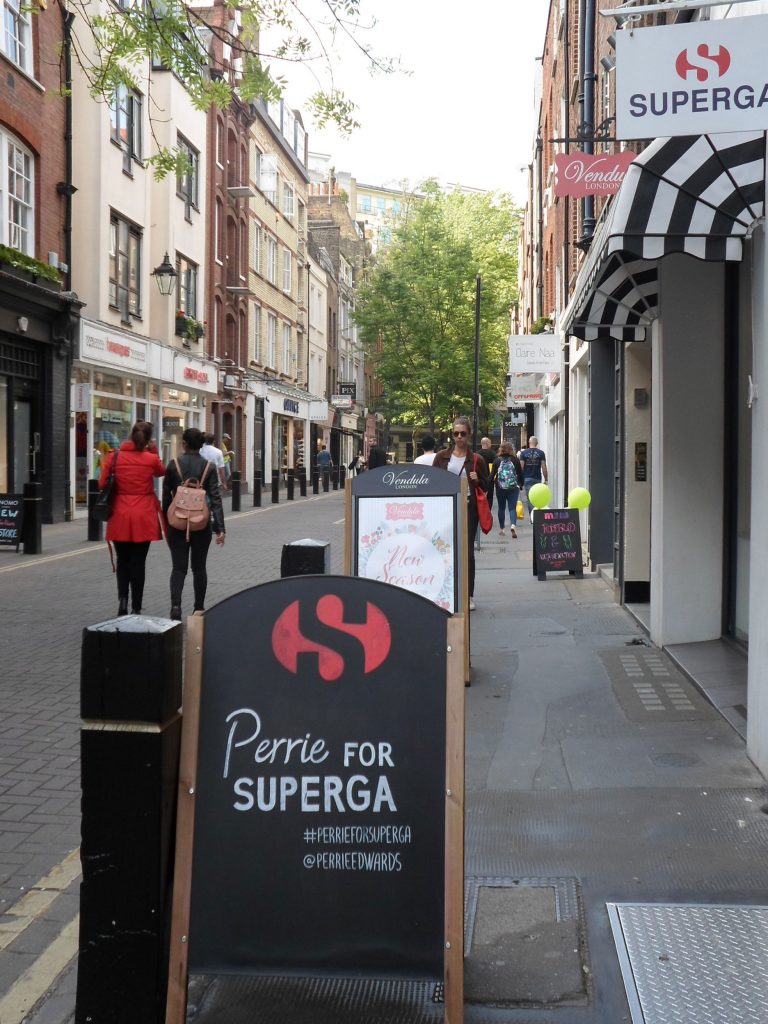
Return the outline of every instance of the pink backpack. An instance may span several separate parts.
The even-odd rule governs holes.
[[[176,490],[166,514],[167,523],[175,529],[186,531],[187,541],[191,532],[195,532],[205,529],[209,521],[210,513],[204,486],[204,482],[211,465],[208,461],[200,479],[191,477],[184,481],[178,461],[174,459],[175,466],[181,480]]]

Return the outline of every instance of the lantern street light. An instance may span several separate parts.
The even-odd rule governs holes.
[[[176,271],[169,259],[168,251],[166,252],[162,263],[151,272],[156,279],[160,293],[165,296],[171,296],[178,276]]]

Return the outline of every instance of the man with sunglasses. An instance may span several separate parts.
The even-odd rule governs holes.
[[[454,421],[452,430],[453,448],[440,451],[436,455],[432,466],[441,468],[460,476],[464,474],[469,480],[467,518],[468,540],[468,580],[469,610],[475,610],[474,592],[475,574],[475,558],[474,541],[478,525],[477,501],[475,491],[477,487],[487,491],[489,480],[488,468],[484,459],[470,449],[471,424],[467,416],[458,416]]]

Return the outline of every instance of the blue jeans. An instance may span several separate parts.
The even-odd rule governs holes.
[[[504,490],[496,485],[497,509],[500,529],[504,529],[505,523],[505,509],[509,509],[510,526],[514,527],[516,523],[516,506],[520,491],[517,487]]]
[[[529,478],[524,480],[523,485],[523,492],[529,515],[529,517],[533,509],[528,496],[530,488],[539,483],[544,482],[540,479],[533,479]]]

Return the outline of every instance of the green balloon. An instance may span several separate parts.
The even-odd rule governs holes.
[[[528,497],[531,504],[538,509],[540,509],[549,504],[552,495],[549,487],[545,484],[541,483],[537,483],[531,487],[528,493]]]
[[[579,510],[583,510],[587,508],[591,502],[591,497],[590,493],[586,488],[580,487],[576,487],[571,490],[568,496],[567,503],[568,507],[575,508]]]

